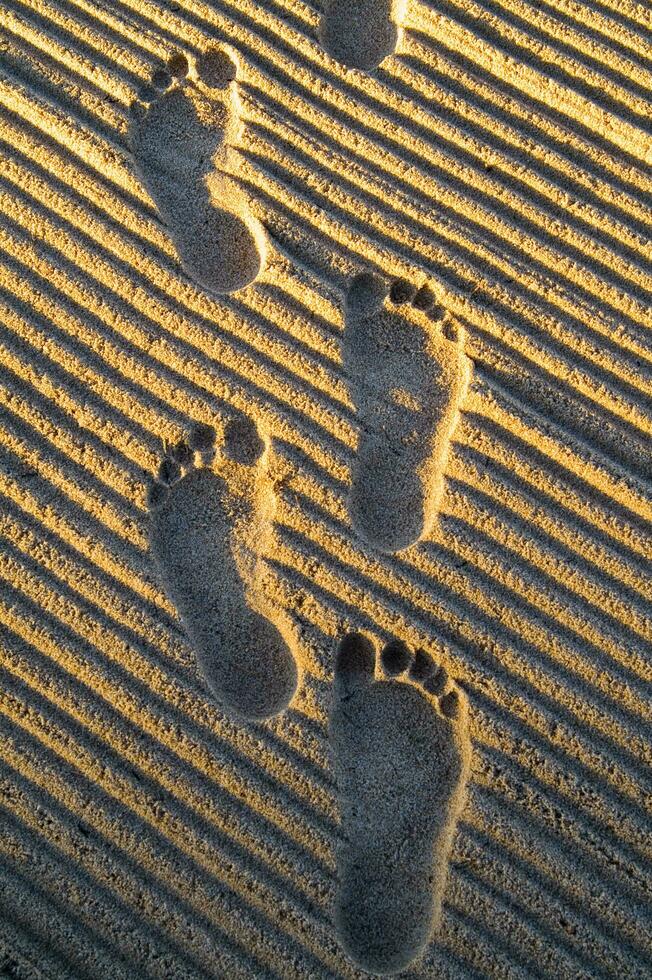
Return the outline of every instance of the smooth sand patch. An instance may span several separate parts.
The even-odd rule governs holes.
[[[195,426],[186,442],[180,442],[162,462],[158,480],[150,490],[151,520],[150,545],[168,594],[178,610],[195,649],[204,678],[220,706],[239,717],[256,720],[272,717],[287,708],[297,688],[298,672],[292,651],[279,629],[278,616],[267,602],[260,586],[260,561],[267,545],[275,498],[266,477],[266,448],[253,422],[241,417],[228,425],[218,472],[211,469],[214,433],[208,425]]]
[[[395,639],[386,645],[380,659],[388,680],[374,679],[376,654],[370,641],[359,634],[347,634],[337,650],[334,698],[329,730],[340,796],[342,841],[338,853],[338,889],[335,921],[343,947],[358,966],[374,974],[393,974],[406,968],[423,952],[439,922],[448,862],[456,822],[462,807],[470,763],[466,698],[456,685],[450,685],[446,673],[422,650],[415,657],[407,645]]]

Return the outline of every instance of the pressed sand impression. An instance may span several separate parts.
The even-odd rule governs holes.
[[[215,432],[209,425],[196,425],[162,462],[158,479],[150,489],[151,524],[150,543],[166,589],[178,610],[195,650],[205,681],[219,704],[233,716],[257,721],[276,715],[288,706],[296,690],[298,673],[291,647],[282,635],[280,618],[268,604],[261,586],[261,561],[267,545],[275,498],[266,474],[266,447],[253,422],[243,417],[227,423],[218,471],[213,470]]]
[[[471,376],[471,363],[463,351],[464,332],[453,320],[437,320],[433,315],[434,295],[427,285],[418,288],[405,280],[395,280],[391,286],[374,274],[362,273],[353,280],[346,296],[343,359],[357,413],[359,440],[353,471],[349,507],[352,524],[362,539],[377,549],[389,553],[403,550],[428,534],[434,523],[444,483],[444,471],[451,439]]]
[[[255,279],[261,267],[265,250],[264,233],[249,213],[245,199],[237,182],[237,144],[241,128],[236,76],[237,66],[232,56],[223,49],[209,49],[196,61],[193,80],[189,76],[192,67],[181,53],[171,59],[168,73],[162,71],[153,80],[165,90],[147,92],[148,102],[136,102],[132,108],[132,149],[138,169],[169,230],[184,269],[198,285],[212,293],[227,294],[244,287]]]

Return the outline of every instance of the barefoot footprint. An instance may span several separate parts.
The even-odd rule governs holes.
[[[256,720],[272,717],[287,708],[297,688],[297,667],[292,653],[279,629],[284,628],[278,613],[266,601],[260,584],[261,558],[268,543],[275,500],[266,470],[266,447],[254,423],[244,418],[227,424],[219,474],[209,468],[214,456],[215,431],[201,423],[162,460],[159,476],[148,492],[151,511],[150,545],[168,595],[178,611],[193,644],[207,684],[224,709],[240,717]]]
[[[152,81],[163,93],[152,93],[153,101],[147,107],[137,102],[133,108],[131,142],[136,166],[170,233],[185,271],[202,288],[217,294],[234,292],[252,282],[260,272],[265,236],[250,214],[242,192],[231,175],[237,169],[237,157],[234,152],[241,130],[235,63],[225,51],[211,48],[197,60],[195,82],[186,79],[189,67],[186,57],[178,53],[169,61],[168,72],[157,72]]]
[[[463,352],[463,329],[452,322],[438,325],[431,314],[435,296],[426,285],[418,289],[405,280],[395,280],[389,289],[379,277],[364,272],[351,282],[346,301],[343,360],[351,385],[360,428],[357,456],[353,467],[349,509],[353,526],[364,541],[389,554],[404,549],[426,535],[434,523],[444,483],[443,475],[451,438],[470,378],[470,362]]]
[[[341,641],[336,658],[334,701],[330,722],[330,736],[341,803],[341,844],[338,851],[339,888],[336,903],[336,926],[344,949],[355,963],[370,973],[389,974],[405,969],[423,952],[439,922],[447,868],[456,823],[464,802],[470,759],[466,698],[426,653],[420,651],[414,656],[405,643],[396,639],[385,645],[380,662],[390,680],[374,680],[375,652],[371,641],[353,632]]]
[[[320,39],[326,51],[339,62],[350,67],[370,71],[374,69],[396,49],[406,0],[326,0],[325,8],[320,25]]]

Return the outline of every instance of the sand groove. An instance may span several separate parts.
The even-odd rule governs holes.
[[[7,949],[28,977],[363,977],[341,952],[332,924],[339,807],[327,743],[334,647],[345,631],[360,630],[430,648],[468,693],[474,760],[466,809],[453,845],[440,936],[409,975],[420,980],[485,976],[649,977],[649,831],[652,482],[649,450],[652,194],[649,117],[652,55],[650,12],[635,1],[409,0],[397,48],[372,74],[347,70],[325,52],[319,38],[321,6],[281,0],[117,0],[0,0],[0,206],[0,688],[0,966]],[[275,542],[264,584],[299,638],[305,678],[288,715],[259,727],[236,726],[207,698],[188,639],[148,557],[147,487],[163,453],[197,419],[222,429],[237,412],[249,412],[274,438]],[[448,454],[438,522],[416,549],[389,558],[359,544],[346,513],[357,435],[341,311],[348,284],[362,270],[427,284],[462,326],[474,374]],[[129,158],[129,109],[177,50],[193,61],[211,47],[239,53],[238,190],[270,237],[264,272],[243,291],[212,298],[181,271],[174,243]]]

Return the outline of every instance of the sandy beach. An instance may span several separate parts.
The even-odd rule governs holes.
[[[652,7],[630,0],[359,0],[232,0],[0,0],[0,976],[24,980],[358,980],[391,972],[408,980],[649,978],[652,974],[652,687],[652,304]]]

